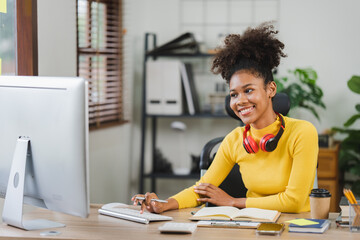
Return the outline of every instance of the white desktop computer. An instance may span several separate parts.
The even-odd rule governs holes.
[[[75,77],[41,77],[19,76],[0,76],[0,197],[5,198],[3,213],[3,221],[9,225],[28,230],[57,227],[61,227],[65,225],[45,220],[23,220],[23,203],[85,218],[89,213],[88,156],[88,103],[87,84],[84,79]]]

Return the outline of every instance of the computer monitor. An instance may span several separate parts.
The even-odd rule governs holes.
[[[41,77],[19,76],[0,76],[0,197],[5,198],[3,212],[3,221],[10,225],[29,230],[65,226],[61,224],[41,220],[22,221],[22,214],[23,203],[86,218],[89,212],[88,157],[88,104],[87,83],[82,78],[72,77]]]

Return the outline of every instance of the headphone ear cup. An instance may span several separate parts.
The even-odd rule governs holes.
[[[246,151],[251,154],[251,153],[255,153],[258,152],[259,148],[254,139],[250,136],[249,136],[245,138],[243,142],[243,145]]]
[[[274,150],[276,148],[272,149],[271,145],[273,144],[268,144],[272,142],[275,136],[272,134],[267,134],[261,138],[259,145],[260,145],[260,149],[265,152],[270,152]]]

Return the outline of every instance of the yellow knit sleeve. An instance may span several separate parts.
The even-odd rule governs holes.
[[[234,161],[233,161],[230,153],[229,142],[229,134],[222,142],[211,165],[203,177],[194,185],[182,191],[171,197],[178,201],[179,209],[193,207],[194,207],[199,205],[203,203],[197,201],[199,195],[194,192],[194,186],[198,185],[201,183],[209,183],[215,186],[219,186],[223,181],[231,170],[234,165]]]
[[[318,135],[316,129],[311,123],[305,121],[301,121],[297,123],[299,127],[295,127],[291,129],[286,129],[285,131],[291,132],[286,144],[293,157],[288,183],[284,191],[277,194],[260,197],[248,197],[246,201],[246,207],[253,207],[278,210],[278,211],[296,213],[310,210],[309,201],[309,194],[312,188],[315,176],[318,153]],[[279,174],[289,174],[280,172]]]

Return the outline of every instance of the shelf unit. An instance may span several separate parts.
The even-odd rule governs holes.
[[[318,184],[319,188],[324,188],[330,191],[331,195],[330,206],[330,212],[339,212],[339,204],[341,193],[339,186],[339,174],[338,163],[339,147],[339,143],[329,148],[319,148],[318,163]]]
[[[146,178],[151,179],[151,191],[156,193],[156,179],[198,179],[200,176],[200,172],[199,174],[177,175],[170,173],[158,173],[154,172],[156,164],[157,164],[155,154],[156,146],[157,124],[158,118],[192,118],[196,119],[209,118],[229,118],[229,115],[213,115],[209,113],[203,113],[192,115],[187,114],[177,115],[161,115],[147,114],[146,105],[146,64],[149,58],[153,58],[154,60],[161,57],[176,58],[205,58],[213,56],[212,54],[201,53],[195,54],[158,54],[156,55],[152,54],[148,54],[149,46],[149,41],[151,37],[153,45],[152,48],[156,48],[156,34],[150,33],[145,33],[145,49],[143,66],[142,93],[143,98],[142,101],[141,133],[140,173],[139,190],[140,194],[144,192],[144,182]],[[149,118],[151,121],[150,125],[151,131],[151,149],[150,147],[152,162],[152,169],[150,173],[145,173],[145,153],[147,122]],[[201,150],[199,148],[199,153]]]

